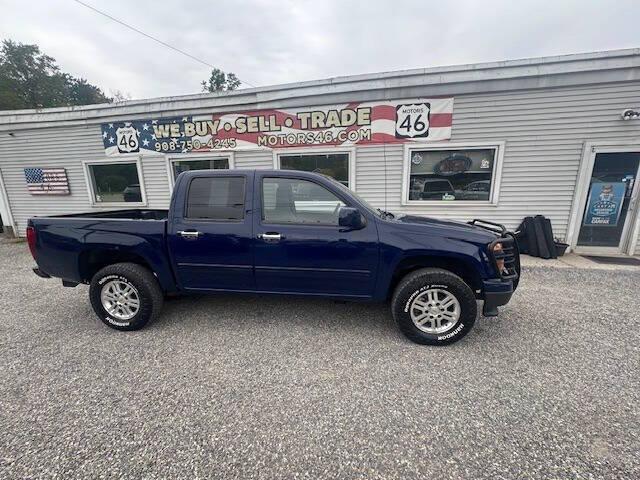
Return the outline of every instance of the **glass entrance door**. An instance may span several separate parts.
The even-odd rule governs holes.
[[[640,162],[640,152],[621,152],[617,153],[596,153],[587,199],[580,228],[577,247],[587,249],[594,249],[619,253],[624,251],[629,231],[629,227],[636,215],[638,190],[638,177]]]

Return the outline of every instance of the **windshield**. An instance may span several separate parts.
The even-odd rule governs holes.
[[[325,175],[333,184],[339,186],[341,190],[347,192],[357,198],[360,203],[361,203],[372,213],[379,216],[378,210],[372,205],[359,195],[348,187],[342,183],[341,183],[334,178],[332,178],[327,175]]]
[[[357,198],[360,203],[361,203],[373,214],[380,217],[383,217],[383,211],[373,206],[367,201],[358,194],[350,189],[342,183],[329,176],[326,176],[332,183],[339,186],[343,190],[347,192],[351,195]]]

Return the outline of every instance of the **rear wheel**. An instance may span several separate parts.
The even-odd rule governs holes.
[[[155,276],[147,269],[139,265],[131,263],[119,263],[102,268],[93,278],[90,287],[90,298],[93,309],[102,321],[110,327],[119,330],[136,330],[143,327],[157,316],[162,308],[163,296]]]
[[[394,293],[391,304],[392,313],[401,331],[411,340],[419,344],[440,345],[453,343],[464,337],[471,329],[477,317],[477,305],[474,292],[460,277],[446,270],[433,268],[424,268],[411,273],[401,280]]]

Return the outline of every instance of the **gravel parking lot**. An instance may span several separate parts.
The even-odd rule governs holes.
[[[441,348],[414,345],[396,331],[387,306],[289,298],[220,296],[177,299],[166,303],[162,318],[144,330],[127,334],[110,330],[96,319],[87,300],[87,286],[64,290],[58,281],[40,279],[29,272],[32,262],[25,244],[0,244],[0,365],[0,478],[371,478],[640,478],[640,271],[624,271],[530,268],[511,304],[495,319],[480,318],[471,334],[453,346]]]

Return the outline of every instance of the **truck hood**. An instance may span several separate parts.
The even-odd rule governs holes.
[[[436,233],[452,238],[471,241],[475,243],[489,243],[496,239],[498,235],[483,228],[463,222],[411,215],[405,215],[399,214],[394,220],[402,224],[407,225],[422,226],[428,228],[431,232]]]

